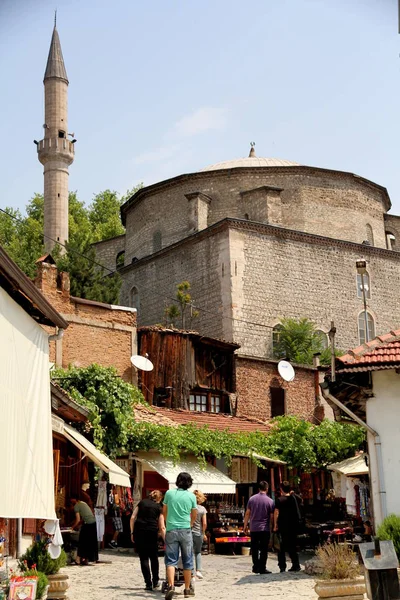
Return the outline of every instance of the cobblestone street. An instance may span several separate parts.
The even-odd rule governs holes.
[[[272,571],[272,575],[252,575],[251,570],[251,557],[211,555],[203,557],[203,568],[204,580],[196,582],[196,599],[201,600],[213,599],[220,600],[241,600],[258,597],[291,600],[313,600],[317,598],[314,589],[314,579],[303,573],[296,574],[286,573],[280,575],[275,554],[268,558],[268,569]],[[138,556],[109,551],[101,554],[101,559],[112,563],[86,567],[67,567],[66,571],[70,578],[69,600],[124,600],[128,598],[148,600],[153,597],[161,600],[164,596],[159,592],[145,592]],[[164,573],[163,558],[160,558],[160,571],[162,577]],[[183,588],[177,588],[177,593],[182,593]]]

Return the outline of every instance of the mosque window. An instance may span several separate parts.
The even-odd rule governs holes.
[[[396,248],[396,239],[394,235],[390,232],[386,232],[387,248],[390,250],[395,250]]]
[[[156,252],[162,249],[162,236],[161,231],[155,231],[153,235],[153,252]]]
[[[133,286],[130,291],[130,295],[129,302],[130,306],[137,309],[138,313],[139,311],[139,304],[140,302],[138,288],[135,286]]]
[[[248,220],[249,220],[249,214],[247,213],[245,213],[245,219]]]
[[[281,340],[281,332],[283,328],[282,324],[277,324],[277,325],[273,327],[272,334],[272,344],[273,356],[276,358],[281,358],[284,356],[283,355],[279,348],[279,344]]]
[[[59,130],[58,135],[59,138],[65,138],[65,131]]]
[[[116,268],[119,269],[123,267],[124,266],[125,256],[125,251],[121,251],[117,254],[116,259]]]
[[[374,244],[374,238],[372,226],[369,224],[367,224],[366,227],[366,239],[369,243],[369,244],[373,246]]]
[[[370,277],[368,272],[367,272],[362,276],[359,274],[357,274],[357,297],[359,298],[363,298],[363,285],[364,287],[365,295],[368,300],[371,296],[370,291]]]
[[[365,311],[359,313],[358,319],[359,341],[360,345],[365,343],[367,340],[366,330],[366,326]],[[368,341],[371,341],[375,336],[375,323],[373,318],[371,314],[367,312],[368,336]]]

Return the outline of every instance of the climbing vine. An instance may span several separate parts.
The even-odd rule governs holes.
[[[143,396],[137,388],[122,380],[115,369],[92,365],[85,368],[56,369],[54,379],[81,405],[89,409],[89,423],[84,433],[91,438],[97,447],[111,456],[115,456],[122,451],[157,450],[162,456],[178,461],[182,454],[193,454],[204,464],[207,456],[224,458],[229,464],[234,456],[257,454],[285,461],[291,467],[296,467],[307,471],[314,467],[323,467],[351,456],[363,444],[365,437],[363,430],[355,425],[324,420],[319,426],[293,416],[279,417],[273,420],[270,432],[233,433],[226,430],[215,430],[190,424],[173,427],[135,420],[134,409],[137,403],[144,403]],[[147,405],[151,416],[152,407]]]

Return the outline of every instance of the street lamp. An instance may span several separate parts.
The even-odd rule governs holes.
[[[364,281],[364,277],[367,273],[366,266],[366,261],[362,259],[357,261],[356,262],[356,266],[357,272],[361,278],[361,284],[363,299],[364,308],[365,328],[365,341],[367,342],[369,341],[368,318],[367,306],[365,288]]]

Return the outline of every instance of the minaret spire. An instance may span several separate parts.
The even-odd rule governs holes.
[[[55,11],[54,25],[44,78],[45,110],[44,137],[41,141],[37,143],[38,158],[44,167],[44,243],[47,252],[51,252],[55,245],[60,241],[60,252],[66,251],[63,246],[68,239],[68,168],[74,159],[74,146],[75,140],[68,140],[68,80],[63,58],[60,41],[56,25],[56,13]]]

